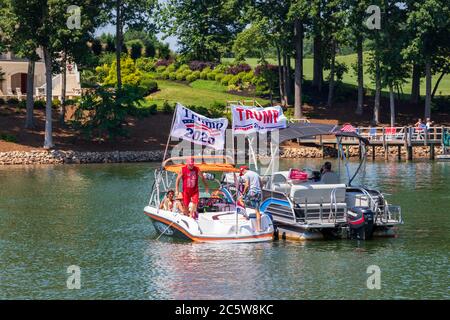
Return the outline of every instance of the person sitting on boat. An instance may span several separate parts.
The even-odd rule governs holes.
[[[168,211],[172,211],[174,207],[175,202],[174,197],[175,194],[173,190],[168,190],[165,197],[164,198],[161,202],[159,209],[165,210]]]
[[[245,202],[250,206],[255,209],[256,213],[257,223],[256,222],[257,228],[256,232],[261,232],[261,214],[259,210],[260,205],[262,198],[262,191],[261,186],[262,184],[260,176],[256,172],[249,170],[248,166],[240,166],[240,175],[244,182],[244,186],[243,195]]]
[[[183,203],[186,208],[190,208],[189,213],[192,218],[195,218],[198,204],[199,200],[199,195],[198,180],[200,176],[205,187],[206,193],[209,193],[209,188],[205,178],[199,168],[195,164],[193,158],[189,158],[186,163],[186,165],[182,167],[181,173],[178,174],[176,181],[176,194],[179,195],[179,183],[182,179],[182,187]],[[192,204],[190,207],[190,202]]]
[[[324,184],[337,184],[339,183],[339,179],[338,175],[334,172],[332,170],[332,164],[329,162],[325,162],[321,170],[321,178],[320,182]]]
[[[175,200],[174,205],[172,209],[172,211],[176,213],[180,213],[184,215],[189,216],[189,212],[188,208],[184,205],[183,199],[183,195],[180,193],[179,193]]]

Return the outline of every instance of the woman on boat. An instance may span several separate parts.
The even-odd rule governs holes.
[[[170,211],[172,211],[174,207],[175,202],[174,197],[175,194],[173,190],[168,190],[170,191],[167,191],[166,195],[163,200],[162,200],[159,208],[163,210]]]
[[[188,209],[184,206],[182,193],[180,193],[175,199],[174,197],[175,193],[174,190],[169,190],[163,200],[162,200],[159,208],[162,210],[174,212],[183,214],[184,215],[189,215]]]

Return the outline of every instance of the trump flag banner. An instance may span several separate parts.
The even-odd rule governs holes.
[[[228,124],[228,120],[225,118],[211,119],[196,113],[185,107],[180,104],[177,104],[175,112],[176,112],[176,117],[171,132],[171,137],[179,138],[216,149],[217,150],[221,150],[224,148],[225,134]]]
[[[278,106],[265,108],[257,107],[247,107],[234,105],[231,107],[232,113],[232,122],[233,134],[248,134],[256,132],[265,133],[265,132],[285,128],[287,120],[283,113],[282,107]]]

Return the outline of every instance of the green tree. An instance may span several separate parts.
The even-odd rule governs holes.
[[[34,79],[35,63],[40,58],[36,51],[38,46],[37,42],[38,38],[34,31],[40,27],[40,21],[38,16],[34,15],[35,10],[40,10],[40,5],[39,1],[25,1],[21,0],[13,1],[8,0],[4,2],[2,17],[0,21],[0,27],[3,31],[4,35],[9,39],[9,50],[13,51],[15,55],[24,58],[28,60],[27,81],[26,104],[26,115],[25,128],[34,128],[34,118],[33,114],[34,98]]]
[[[364,94],[364,59],[363,54],[364,50],[363,45],[363,40],[366,35],[367,27],[365,24],[366,14],[366,10],[373,2],[369,0],[348,0],[349,8],[349,18],[348,25],[349,43],[357,51],[357,59],[356,70],[358,86],[358,92],[357,107],[355,113],[359,115],[363,114]]]
[[[416,61],[417,63],[425,65],[426,86],[425,109],[425,118],[431,117],[432,85],[432,74],[440,71],[448,72],[447,64],[444,62],[448,57],[450,53],[449,45],[450,31],[450,9],[447,0],[424,0],[422,1],[407,1],[408,13],[406,21],[407,29],[410,34],[410,40],[408,45],[403,51],[404,57],[410,60]]]
[[[120,92],[122,86],[121,67],[121,54],[123,50],[124,41],[123,40],[123,34],[124,28],[128,28],[138,30],[143,30],[145,29],[150,30],[154,27],[151,20],[152,12],[157,2],[156,0],[108,0],[107,5],[111,11],[110,20],[116,25],[116,41],[115,45],[116,49],[116,61],[117,85]]]
[[[180,52],[189,60],[215,61],[219,62],[224,53],[229,52],[233,41],[238,33],[243,30],[244,25],[240,19],[240,13],[245,1],[241,0],[169,0],[162,4],[159,19],[159,25],[162,31],[167,35],[176,36],[181,47]]]
[[[133,60],[135,60],[141,57],[142,56],[143,46],[142,42],[138,40],[133,40],[127,43],[130,49],[130,55]]]

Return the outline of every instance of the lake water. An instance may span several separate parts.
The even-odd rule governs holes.
[[[188,243],[165,238],[156,241],[157,233],[142,211],[148,200],[155,164],[142,164],[80,165],[29,167],[0,167],[0,299],[318,299],[450,299],[449,241],[450,237],[450,163],[410,162],[369,162],[362,183],[369,186],[377,186],[389,195],[390,203],[402,205],[405,224],[400,230],[398,238],[379,239],[363,242],[345,240],[308,242],[304,243],[282,241],[258,244],[220,245]],[[66,288],[67,268],[70,264],[81,267],[81,290],[70,290]],[[375,264],[381,269],[381,290],[367,289],[367,267]],[[320,160],[283,161],[282,166],[320,166]]]

